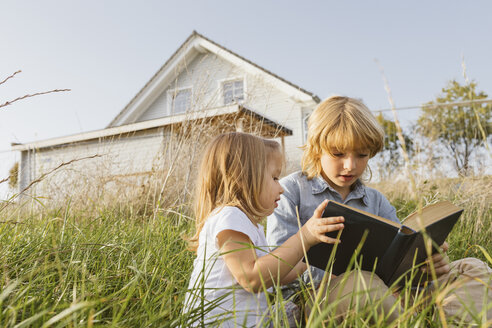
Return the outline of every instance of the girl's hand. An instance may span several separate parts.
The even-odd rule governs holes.
[[[302,238],[303,242],[309,247],[313,246],[321,242],[335,244],[340,242],[340,240],[328,237],[325,234],[329,232],[340,230],[344,228],[343,221],[344,223],[344,217],[334,217],[322,218],[323,212],[329,200],[325,200],[318,206],[314,212],[312,217],[303,225],[300,231]]]

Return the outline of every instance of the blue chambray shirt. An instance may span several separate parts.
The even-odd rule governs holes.
[[[296,207],[299,214],[300,226],[304,225],[312,216],[315,209],[326,199],[336,201],[353,207],[391,220],[400,223],[396,215],[396,210],[382,194],[376,190],[363,185],[360,181],[356,182],[354,187],[344,201],[340,194],[334,189],[320,176],[315,177],[309,181],[303,173],[299,171],[280,179],[280,183],[284,189],[283,193],[277,207],[272,215],[267,218],[267,241],[269,246],[276,247],[282,244],[290,237],[299,230]],[[324,271],[311,266],[311,269],[315,283],[321,281]],[[303,277],[306,282],[309,281],[307,271]]]

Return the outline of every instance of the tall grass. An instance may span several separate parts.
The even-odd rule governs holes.
[[[155,220],[133,214],[127,209],[106,209],[95,215],[86,215],[81,211],[73,212],[67,203],[66,208],[32,213],[27,216],[19,215],[0,225],[1,260],[0,291],[0,326],[22,327],[41,326],[116,326],[120,327],[165,326],[177,317],[191,267],[192,254],[186,251],[181,234],[189,229],[190,223],[181,216],[157,216]]]
[[[187,248],[182,236],[190,232],[193,226],[184,209],[175,214],[159,210],[146,213],[129,206],[109,206],[89,210],[72,205],[68,200],[64,206],[54,209],[36,207],[31,210],[12,206],[3,212],[0,227],[0,327],[49,327],[53,326],[86,327],[108,326],[113,327],[163,327],[186,326],[186,320],[197,320],[196,316],[184,316],[181,311],[194,256]],[[422,197],[427,203],[439,199],[448,199],[465,208],[464,215],[449,237],[450,249],[449,254],[452,260],[472,255],[486,261],[492,253],[492,218],[490,190],[491,179],[457,179],[427,182],[421,186]],[[300,326],[319,327],[376,327],[385,326],[383,315],[375,310],[374,304],[352,311],[341,324],[329,315],[335,304],[317,308],[315,302],[310,316],[305,315]],[[398,325],[402,327],[426,326],[439,327],[445,325],[435,308],[437,292],[432,300],[422,296],[414,297],[408,287],[399,295],[403,308]],[[392,184],[378,184],[378,188],[384,192],[396,206],[401,218],[418,207],[416,201],[409,201],[404,190]],[[274,327],[283,327],[285,320],[284,301],[277,285],[268,295],[270,304],[276,304],[277,310],[271,318]],[[307,300],[313,292],[309,287],[303,287],[299,293]],[[484,326],[488,324],[479,315],[475,315],[475,324]]]

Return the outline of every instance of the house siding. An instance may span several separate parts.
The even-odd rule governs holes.
[[[300,157],[302,153],[299,147],[303,144],[302,109],[303,105],[292,100],[289,95],[281,91],[272,84],[267,82],[260,76],[250,74],[216,55],[205,53],[195,57],[169,86],[163,90],[161,94],[136,121],[139,122],[159,118],[165,116],[170,112],[168,95],[170,90],[192,87],[192,110],[198,110],[219,107],[224,105],[221,85],[225,81],[242,78],[244,82],[245,99],[243,104],[258,113],[292,130],[294,135],[285,138],[286,166],[286,173],[299,168]]]
[[[294,90],[295,86],[230,53],[225,49],[217,51],[217,48],[199,45],[180,57],[179,50],[176,61],[164,65],[111,123],[112,127],[157,119],[172,115],[169,96],[171,91],[177,89],[192,88],[191,110],[215,109],[224,106],[222,83],[230,80],[243,79],[244,100],[242,104],[247,108],[291,130],[293,135],[276,139],[285,146],[286,163],[284,175],[299,169],[302,152],[300,148],[304,141],[303,113],[314,108],[317,97],[309,94],[302,90],[298,92]],[[192,167],[197,161],[196,155],[203,149],[203,143],[218,131],[198,133],[191,148],[199,151],[182,152],[181,138],[177,136],[175,128],[179,129],[186,125],[173,122],[174,126],[169,125],[159,128],[153,128],[132,133],[126,133],[113,138],[106,137],[87,141],[78,141],[49,148],[22,150],[19,174],[19,190],[24,190],[33,180],[55,170],[28,190],[36,195],[55,194],[65,197],[77,192],[81,195],[90,194],[83,192],[84,188],[90,188],[97,193],[123,179],[134,176],[133,182],[141,182],[140,177],[156,170],[178,170],[177,166],[182,166],[187,174],[175,176],[186,181],[183,195],[186,196],[188,181],[192,180]],[[253,131],[258,127],[247,127],[244,131]],[[180,160],[175,163],[176,153],[180,153]],[[190,124],[184,134],[189,134],[190,128],[195,129]],[[81,159],[97,155],[96,158]]]
[[[113,138],[99,139],[59,146],[59,147],[41,149],[37,151],[23,151],[21,157],[21,177],[20,186],[21,190],[31,182],[34,176],[38,178],[47,173],[51,173],[33,187],[29,192],[39,196],[45,194],[65,196],[76,191],[80,192],[85,189],[104,188],[105,181],[109,182],[115,177],[122,177],[149,172],[159,166],[159,157],[163,150],[163,141],[165,134],[161,128],[118,136]],[[37,164],[35,168],[33,162]],[[30,176],[26,173],[30,171]]]

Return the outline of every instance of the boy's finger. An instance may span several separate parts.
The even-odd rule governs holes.
[[[344,217],[342,216],[339,216],[335,217],[330,217],[321,219],[321,224],[328,225],[333,224],[340,223],[344,222]]]
[[[314,217],[321,218],[321,217],[326,206],[328,202],[328,200],[325,200],[316,208],[313,214]]]
[[[342,242],[338,239],[328,237],[324,235],[322,235],[321,237],[320,235],[320,240],[323,242],[331,244],[337,244]]]
[[[435,268],[436,275],[439,276],[450,272],[450,267],[447,265],[445,265],[438,268]]]
[[[435,253],[437,254],[432,255],[432,261],[435,263],[441,262],[444,258],[440,253]]]
[[[340,230],[344,228],[344,225],[340,223],[341,224],[332,224],[324,226],[321,229],[322,232],[325,233]]]

